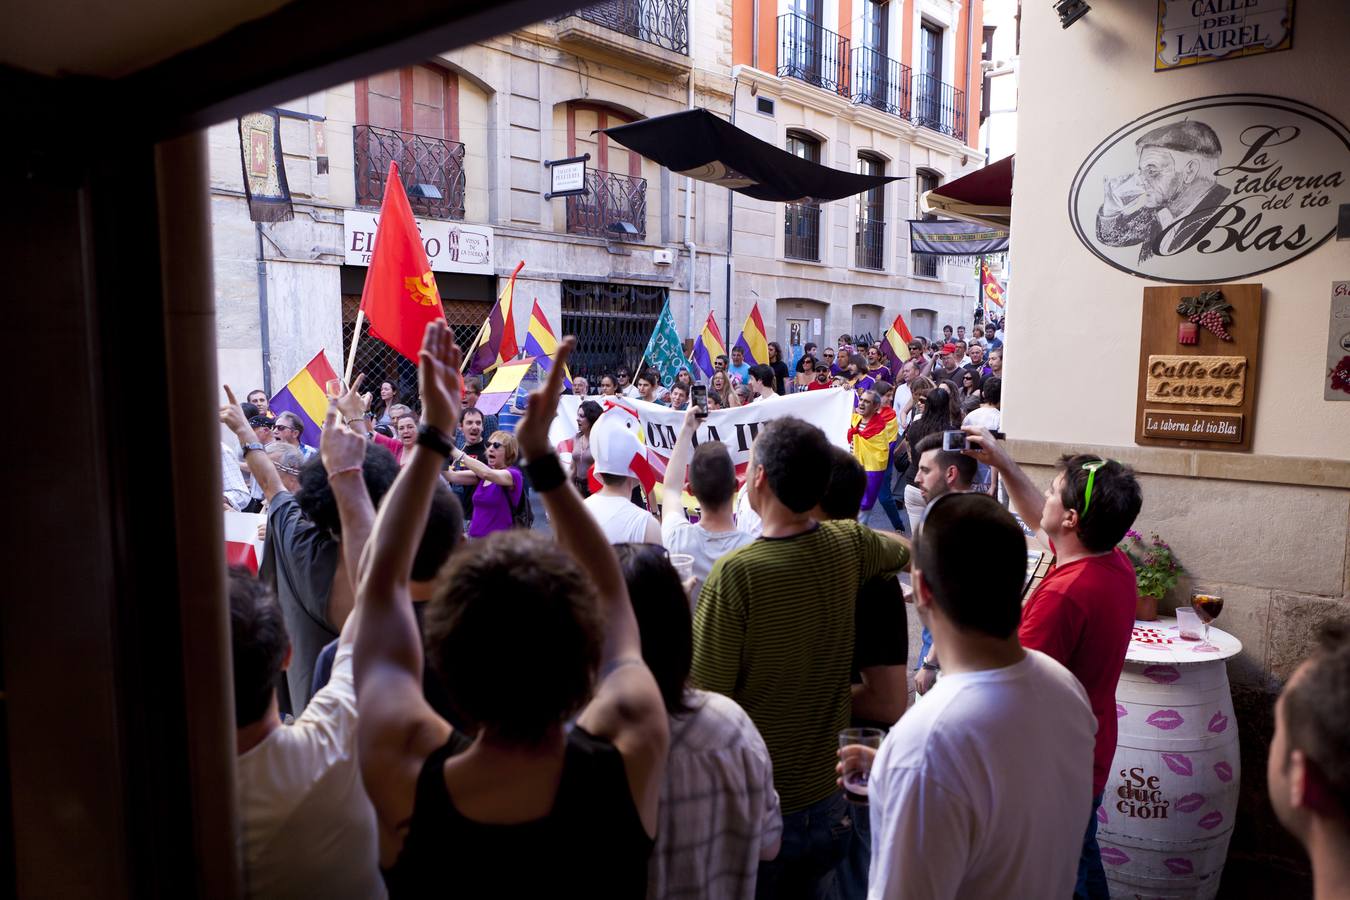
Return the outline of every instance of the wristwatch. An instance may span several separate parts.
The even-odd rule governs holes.
[[[940,671],[940,665],[931,663],[926,658],[921,662],[921,667],[926,670],[935,671]]]
[[[241,449],[241,457],[246,456],[248,452],[255,451],[265,451],[264,445],[262,443],[254,441],[243,445]]]
[[[419,426],[416,440],[417,444],[426,447],[444,457],[450,457],[454,449],[453,442],[443,432],[431,425],[424,423]]]

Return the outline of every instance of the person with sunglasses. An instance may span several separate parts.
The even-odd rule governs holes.
[[[1054,565],[1025,605],[1018,634],[1023,646],[1045,653],[1069,668],[1085,688],[1098,723],[1093,765],[1093,804],[1083,811],[1087,821],[1075,897],[1106,898],[1107,886],[1096,836],[1097,814],[1116,748],[1117,728],[1115,693],[1132,633],[1137,592],[1134,567],[1117,545],[1132,526],[1142,506],[1142,491],[1133,471],[1117,461],[1082,454],[1061,456],[1051,486],[1042,493],[987,429],[966,425],[970,448],[966,453],[997,471],[1017,513],[1055,557]]]
[[[300,442],[305,426],[298,416],[294,412],[285,411],[278,415],[273,424],[273,434],[276,439],[299,449],[307,460],[318,452],[315,449]]]
[[[464,450],[452,449],[449,462],[466,470],[480,480],[472,495],[473,516],[467,534],[471,539],[482,539],[495,532],[510,530],[514,525],[514,512],[522,502],[528,502],[523,474],[516,466],[519,454],[516,437],[508,432],[497,431],[490,435],[486,444],[487,463],[483,463]]]

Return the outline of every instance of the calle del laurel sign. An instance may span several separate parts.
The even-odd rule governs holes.
[[[1241,94],[1200,98],[1158,109],[1120,128],[1095,148],[1079,168],[1070,188],[1069,213],[1076,235],[1090,251],[1115,268],[1152,280],[1196,284],[1243,278],[1274,269],[1312,252],[1335,233],[1340,205],[1350,202],[1350,129],[1326,113],[1296,101],[1263,95]]]

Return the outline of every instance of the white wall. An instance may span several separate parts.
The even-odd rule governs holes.
[[[1004,410],[1008,434],[1023,439],[1125,446],[1133,444],[1143,288],[1157,284],[1113,269],[1092,255],[1074,236],[1065,206],[1070,183],[1083,159],[1113,130],[1154,109],[1190,98],[1243,92],[1273,94],[1308,103],[1345,122],[1350,121],[1350,91],[1346,91],[1345,40],[1350,34],[1350,4],[1300,2],[1292,50],[1154,73],[1152,60],[1157,4],[1137,1],[1095,4],[1088,15],[1064,31],[1048,2],[1023,4],[1023,41],[1011,253],[1018,281],[1010,318]],[[1265,316],[1252,452],[1350,461],[1350,403],[1322,400],[1330,282],[1350,278],[1350,243],[1332,240],[1295,262],[1243,281],[1265,286]]]

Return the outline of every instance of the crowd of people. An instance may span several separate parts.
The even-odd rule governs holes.
[[[499,429],[478,408],[450,330],[430,325],[419,360],[419,414],[382,386],[378,403],[355,384],[331,399],[316,453],[304,454],[299,418],[271,417],[260,391],[219,411],[244,454],[222,445],[227,507],[266,509],[265,551],[259,575],[230,572],[241,843],[249,897],[541,896],[571,889],[607,897],[1106,897],[1095,817],[1117,740],[1114,693],[1133,625],[1135,571],[1116,546],[1140,512],[1143,492],[1129,467],[1093,456],[1065,456],[1042,492],[998,440],[1002,342],[996,328],[981,343],[916,339],[897,374],[874,347],[808,348],[796,371],[723,359],[707,385],[708,407],[688,405],[653,508],[637,503],[636,437],[594,400],[579,404],[576,436],[557,448],[549,440],[571,338],[512,432]],[[1312,850],[1318,876],[1332,886],[1350,848],[1350,632],[1337,630],[1291,680],[1279,705],[1269,776],[1277,813]],[[725,444],[694,440],[700,417],[739,386],[759,398],[823,382],[852,388],[857,402],[846,450],[810,422],[779,416],[758,431],[741,481]],[[1049,575],[1025,597],[1026,525],[1055,559]],[[654,380],[621,370],[598,380],[601,394],[632,390],[656,400]],[[926,634],[910,701],[906,602],[912,603]],[[527,489],[541,497],[552,534],[530,529]],[[876,530],[859,521],[874,502],[885,508],[893,528]],[[880,745],[840,740],[849,727],[876,728]],[[846,793],[844,776],[868,771],[866,786]]]

